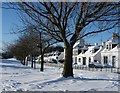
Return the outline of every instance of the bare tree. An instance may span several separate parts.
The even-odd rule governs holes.
[[[19,25],[16,25],[16,29],[13,29],[12,35],[13,34],[19,34],[17,33],[23,34],[22,38],[20,35],[19,41],[20,39],[23,43],[23,39],[26,43],[27,45],[28,43],[29,48],[25,50],[23,49],[24,51],[29,50],[29,51],[26,56],[29,55],[33,56],[32,57],[36,54],[36,48],[38,52],[37,53],[41,56],[39,62],[40,60],[41,66],[40,71],[43,71],[44,69],[44,55],[47,49],[51,46],[57,42],[45,32],[47,31],[42,31],[45,29],[39,24],[38,24],[32,20],[31,19],[29,16],[23,14],[23,11],[21,12],[22,9],[14,7],[15,5],[16,7],[16,3],[3,3],[3,7],[1,8],[6,9],[13,9],[17,11],[15,12],[19,14],[18,15],[20,19],[20,20],[23,24],[24,25],[20,27]],[[31,66],[32,68],[34,64],[34,61],[33,63],[34,58],[31,58],[32,63]],[[26,36],[30,39],[29,42],[26,42],[26,38],[27,40]],[[33,42],[33,46],[29,46],[29,44],[32,44]],[[12,47],[15,45],[9,45]],[[20,48],[22,49],[21,45]],[[12,8],[11,6],[12,4]],[[31,48],[33,49],[30,49]]]
[[[54,38],[49,37],[47,34],[40,32],[39,31],[40,41],[38,46],[40,49],[40,55],[41,67],[40,71],[43,71],[44,69],[44,55],[47,49],[52,45],[56,43],[53,39]]]
[[[39,52],[40,56],[40,60],[39,61],[41,62],[41,66],[40,71],[43,71],[44,69],[44,55],[47,49],[51,46],[57,42],[53,39],[53,38],[48,35],[49,34],[44,31],[43,30],[41,27],[42,26],[36,25],[33,23],[32,25],[32,23],[27,20],[29,19],[24,20],[22,17],[22,21],[24,21],[25,25],[27,23],[26,27],[29,27],[30,25],[30,30],[28,32],[32,30],[33,35],[35,33],[37,33],[38,37],[36,38],[40,39],[37,41],[39,41],[36,46],[40,49],[40,54]],[[33,36],[32,36],[30,37],[35,37]]]
[[[65,59],[63,73],[62,73],[64,77],[66,77],[73,76],[72,59],[72,54],[73,46],[77,40],[78,40],[85,37],[86,36],[97,33],[102,32],[109,30],[113,28],[118,24],[118,20],[120,20],[120,11],[120,2],[111,2],[113,3],[107,2],[92,2],[94,3],[88,2],[36,2],[38,3],[32,2],[21,2],[17,3],[14,3],[13,6],[14,9],[23,10],[21,11],[28,15],[29,18],[31,18],[31,20],[37,24],[41,25],[42,27],[41,29],[45,31],[53,38],[57,41],[59,42],[63,42],[65,47]],[[89,29],[89,27],[93,26],[93,24],[97,25],[95,29]]]
[[[15,57],[19,60],[23,61],[24,66],[25,64],[25,57],[29,55],[36,56],[38,56],[36,55],[40,52],[36,51],[39,49],[36,47],[36,45],[39,41],[38,36],[37,38],[37,34],[33,33],[35,34],[27,33],[23,33],[25,34],[20,35],[18,39],[13,43],[15,44],[9,44],[7,47],[8,51],[9,51],[14,54]]]

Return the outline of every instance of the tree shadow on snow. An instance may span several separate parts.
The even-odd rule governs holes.
[[[8,68],[19,69],[29,69],[30,67],[21,66],[21,64],[20,61],[17,60],[13,60],[4,59],[0,60],[1,62],[2,60],[2,64],[0,64],[0,67],[4,68]],[[19,66],[13,65],[17,63],[20,63],[20,65]]]
[[[11,63],[9,64],[14,63],[20,63],[20,61],[16,60],[10,60],[4,59],[0,59],[0,62],[5,63]]]
[[[111,79],[101,78],[85,78],[81,77],[83,78],[79,77],[72,78],[68,78],[60,77],[62,78],[58,78],[58,79],[45,82],[41,83],[44,84],[49,84],[56,83],[64,81],[64,82],[68,80],[77,81],[115,81],[120,82],[120,80]]]
[[[1,65],[2,68],[7,68],[20,69],[30,69],[30,67],[19,66],[9,65]]]

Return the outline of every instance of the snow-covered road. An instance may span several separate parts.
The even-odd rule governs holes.
[[[74,78],[64,78],[61,76],[62,70],[62,68],[53,67],[45,66],[45,68],[44,72],[40,72],[39,69],[33,69],[29,67],[24,66],[18,61],[13,59],[5,60],[3,59],[1,63],[0,61],[0,66],[2,66],[2,70],[0,73],[2,76],[0,87],[0,90],[5,91],[118,91],[118,88],[120,88],[120,77],[119,79],[120,75],[118,76],[119,75],[115,73],[103,72],[97,72],[78,70],[74,70]]]

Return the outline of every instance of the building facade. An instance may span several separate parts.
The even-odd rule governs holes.
[[[102,43],[101,45],[96,44],[94,45],[87,46],[85,45],[81,46],[80,47],[78,43],[75,44],[73,48],[73,64],[76,64],[85,66],[89,66],[89,63],[94,62],[100,63],[101,64],[106,67],[114,67],[119,68],[120,66],[120,36],[118,34],[114,33],[113,32],[112,39]]]
[[[100,57],[101,54],[102,48],[103,50],[102,46],[96,45],[93,46],[83,47],[82,52],[77,56],[78,62],[76,62],[80,65],[87,66],[88,67],[90,63],[94,62],[101,63],[101,55]]]
[[[104,66],[107,66],[119,68],[120,66],[120,40],[118,36],[114,33],[113,32],[112,39],[108,41],[105,43],[103,51],[101,51],[101,61]]]

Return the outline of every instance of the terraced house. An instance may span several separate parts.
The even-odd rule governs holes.
[[[106,43],[105,41],[104,48],[101,52],[101,61],[103,65],[108,66],[116,67],[120,67],[120,37],[119,39],[120,35],[119,37],[116,33],[113,33],[112,38],[112,39],[107,41]]]
[[[118,34],[114,33],[113,34],[111,40],[109,40],[105,42],[104,42],[100,45],[97,44],[93,45],[85,45],[79,46],[81,45],[77,42],[73,48],[73,63],[76,64],[85,66],[89,66],[90,63],[93,62],[102,64],[103,66],[110,67],[118,67],[116,68],[120,67],[120,36]]]

